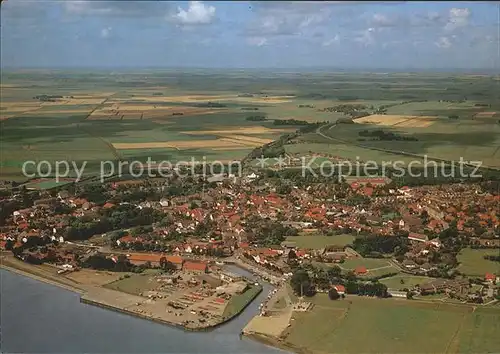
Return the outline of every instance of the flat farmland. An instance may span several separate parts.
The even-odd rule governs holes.
[[[498,347],[498,338],[493,334],[498,328],[500,321],[500,311],[493,308],[486,308],[473,311],[472,307],[424,303],[399,300],[361,298],[350,296],[343,300],[331,301],[326,294],[318,294],[314,297],[307,300],[316,304],[311,312],[294,314],[295,319],[283,340],[297,348],[306,348],[313,353],[415,353],[496,352]],[[362,332],[362,340],[358,340]]]
[[[447,118],[386,115],[377,115],[354,120],[359,124],[341,124],[327,129],[325,133],[333,139],[337,137],[347,142],[369,148],[408,153],[435,158],[458,161],[462,156],[465,161],[482,161],[484,166],[500,167],[500,126],[497,122],[471,119],[463,120],[456,120]],[[381,140],[374,138],[360,136],[361,131],[373,131],[377,129],[396,134],[403,137],[409,137],[416,139],[411,141],[399,140]]]
[[[55,162],[59,160],[86,161],[94,167],[104,160],[145,160],[149,157],[158,160],[182,160],[205,157],[209,160],[229,160],[242,159],[254,148],[276,139],[282,134],[296,130],[297,126],[274,126],[273,120],[294,119],[315,122],[333,122],[347,115],[322,109],[342,104],[362,104],[374,110],[388,105],[387,115],[438,117],[429,127],[420,127],[412,120],[391,126],[373,125],[374,128],[394,129],[419,138],[419,142],[364,142],[375,147],[391,147],[398,150],[452,158],[463,155],[470,160],[481,159],[487,166],[500,162],[499,134],[496,116],[500,109],[500,100],[493,94],[495,82],[488,77],[442,74],[363,74],[331,72],[285,73],[222,71],[197,71],[147,70],[118,73],[104,72],[34,70],[27,72],[2,72],[0,109],[2,136],[1,178],[20,178],[22,164],[27,160]],[[285,146],[287,151],[303,154],[311,151],[326,152],[349,158],[394,160],[400,156],[357,146],[348,142],[357,142],[357,128],[350,126],[328,133],[347,139],[348,143],[329,140],[312,133],[303,135],[299,144]],[[260,121],[251,120],[251,116],[265,117]],[[355,124],[365,130],[369,124]],[[458,121],[447,118],[456,113]]]

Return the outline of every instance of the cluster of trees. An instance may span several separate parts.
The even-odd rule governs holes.
[[[211,108],[221,108],[228,107],[226,106],[228,105],[217,102],[212,102],[208,101],[210,102],[196,104],[196,107]]]
[[[319,111],[326,112],[336,112],[345,114],[351,116],[351,118],[358,118],[369,115],[371,114],[367,111],[368,107],[366,105],[360,104],[340,104],[342,105],[338,105],[324,108]]]
[[[496,256],[498,255],[485,255],[483,258],[487,260],[493,261],[496,262],[500,262],[500,255]]]
[[[284,225],[280,222],[271,220],[263,219],[259,217],[253,217],[247,221],[248,228],[254,232],[254,242],[260,245],[265,246],[278,245],[285,240],[286,236],[293,236],[298,235],[298,230],[292,227]]]
[[[320,269],[309,265],[304,268],[298,268],[294,271],[290,281],[291,286],[294,292],[300,296],[314,296],[318,290],[327,291],[331,300],[336,300],[340,297],[337,291],[332,289],[332,284],[337,284],[345,286],[346,294],[355,294],[363,296],[367,296],[388,297],[387,286],[375,280],[369,281],[359,281],[352,272],[342,275],[341,269],[336,266],[326,269]]]
[[[109,258],[105,255],[97,253],[80,261],[79,264],[82,268],[89,268],[99,270],[122,272],[134,271],[139,272],[143,269],[138,269],[129,262],[126,256],[122,254],[117,256],[116,262]]]
[[[379,281],[366,282],[348,281],[345,283],[346,293],[349,294],[355,294],[363,296],[374,296],[383,298],[388,297],[388,289],[386,285],[378,282]]]
[[[87,239],[94,235],[108,232],[114,230],[123,229],[136,226],[146,225],[150,225],[161,220],[163,216],[161,212],[150,208],[145,208],[139,209],[132,205],[126,204],[107,209],[105,208],[99,218],[95,219],[90,219],[86,217],[75,217],[71,216],[68,221],[70,226],[66,229],[65,238],[71,240],[82,240]]]
[[[252,115],[254,116],[250,116],[245,119],[248,121],[265,121],[267,120],[266,116],[260,115]]]
[[[418,141],[418,139],[412,136],[404,136],[391,132],[387,132],[383,130],[379,129],[375,130],[363,130],[359,132],[358,131],[358,135],[362,137],[366,137],[375,138],[376,140],[385,141]]]
[[[294,272],[291,278],[290,283],[294,293],[300,296],[306,296],[310,297],[316,295],[316,288],[309,275],[307,271],[302,269],[298,269],[298,270]]]
[[[376,258],[378,254],[389,254],[400,255],[406,253],[408,249],[409,242],[407,238],[407,235],[403,235],[391,237],[374,235],[369,235],[371,236],[357,237],[353,242],[353,248],[364,257],[376,256]]]
[[[278,126],[287,125],[307,125],[310,123],[308,122],[303,120],[289,119],[278,119],[274,120],[273,124]]]
[[[46,102],[56,102],[58,98],[59,99],[61,99],[64,97],[60,95],[36,95],[38,96],[34,96],[33,99],[38,99],[39,101]]]

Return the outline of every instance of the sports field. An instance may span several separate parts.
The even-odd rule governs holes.
[[[459,306],[447,304],[432,304],[406,300],[360,298],[356,296],[349,296],[344,300],[331,301],[326,294],[318,294],[310,299],[315,305],[311,312],[294,314],[295,319],[284,340],[296,347],[309,349],[313,353],[475,353],[495,353],[500,345],[500,337],[493,334],[500,330],[500,310],[491,307],[473,310],[472,306]]]

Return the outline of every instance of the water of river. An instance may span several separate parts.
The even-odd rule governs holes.
[[[258,307],[270,290],[270,285],[264,283],[264,290],[241,315],[228,323],[210,332],[185,332],[179,329],[80,303],[78,294],[0,269],[0,298],[1,352],[6,353],[18,352],[27,353],[243,353],[284,353],[283,351],[269,347],[244,337],[240,339],[239,334],[248,321],[258,312]],[[249,273],[232,266],[230,271],[253,277]]]

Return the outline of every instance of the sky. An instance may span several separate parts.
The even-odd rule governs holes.
[[[3,0],[1,7],[1,67],[69,68],[73,67],[126,68],[169,67],[235,68],[346,68],[432,69],[441,68],[500,69],[499,29],[500,2],[464,2],[302,1],[257,2],[237,1],[87,1]]]

